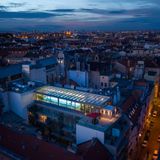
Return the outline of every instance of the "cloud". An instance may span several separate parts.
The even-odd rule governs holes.
[[[58,12],[75,12],[77,10],[73,9],[56,9],[54,10],[49,10],[47,11]]]
[[[117,30],[122,29],[127,29],[148,28],[160,28],[160,0],[133,0],[135,1],[124,0],[71,0],[66,3],[66,0],[53,1],[47,0],[38,0],[34,1],[20,0],[16,0],[13,4],[12,0],[2,0],[0,8],[1,12],[0,13],[1,23],[0,30],[2,30],[2,25],[12,29],[13,26],[7,26],[10,21],[14,20],[16,23],[13,27],[21,30],[25,28],[25,26],[30,26],[26,30],[35,28],[35,25],[40,30],[44,29],[51,30],[54,23],[54,29],[62,29],[66,28],[77,29],[86,29],[90,30],[94,29],[107,30],[113,29]]]
[[[27,3],[26,2],[22,3],[14,3],[16,2],[12,3],[14,2],[8,4],[10,5],[6,6],[11,8],[11,7],[15,8],[25,6]]]
[[[17,18],[21,18],[26,19],[24,18],[30,19],[37,18],[42,19],[40,18],[45,18],[57,16],[61,16],[58,14],[49,13],[39,12],[12,12],[0,11],[0,18],[4,19]]]
[[[6,12],[11,9],[14,8],[14,9],[20,7],[24,7],[22,6],[26,5],[26,3],[10,3],[6,5],[0,5],[0,11],[6,11]]]

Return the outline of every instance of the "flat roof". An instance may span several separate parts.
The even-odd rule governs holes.
[[[110,105],[108,105],[103,108],[107,110],[113,111],[115,107]]]
[[[22,72],[22,64],[14,64],[10,65],[3,67],[0,68],[0,78],[4,78],[18,74],[21,74]]]
[[[40,94],[44,94],[46,95],[55,97],[64,99],[73,101],[96,106],[101,106],[105,105],[105,103],[109,101],[110,97],[106,96],[98,95],[99,94],[94,94],[86,92],[79,91],[75,90],[62,88],[58,87],[50,86],[46,86],[42,87],[36,90],[35,92]]]

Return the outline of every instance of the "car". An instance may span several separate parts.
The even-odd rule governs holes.
[[[146,141],[145,139],[142,144],[142,147],[146,148],[148,143],[147,139]]]
[[[156,148],[153,153],[152,160],[157,160],[158,158],[158,150]]]
[[[156,117],[158,112],[156,111],[154,111],[152,116],[155,117]]]
[[[158,142],[160,142],[160,136],[159,134],[157,141]]]

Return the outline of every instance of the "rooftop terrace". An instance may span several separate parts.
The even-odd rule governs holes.
[[[121,114],[117,114],[115,117],[109,118],[100,116],[98,120],[98,123],[96,124],[93,123],[93,119],[89,117],[85,117],[80,120],[79,120],[78,124],[88,127],[90,127],[90,128],[98,130],[104,132],[112,125],[121,117]]]

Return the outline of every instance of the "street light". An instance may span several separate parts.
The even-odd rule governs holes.
[[[143,136],[141,135],[143,134],[139,133],[139,137]]]

